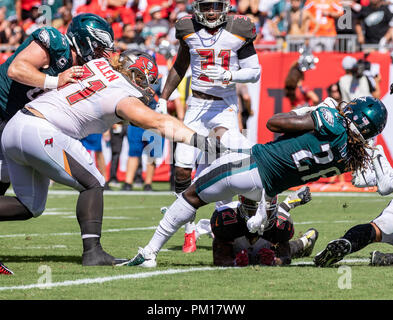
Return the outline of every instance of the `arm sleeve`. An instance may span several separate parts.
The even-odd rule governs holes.
[[[239,60],[240,69],[236,71],[231,71],[232,75],[232,82],[243,83],[245,83],[249,82],[253,83],[257,82],[260,78],[261,72],[261,68],[259,63],[258,56],[255,54],[247,58]]]

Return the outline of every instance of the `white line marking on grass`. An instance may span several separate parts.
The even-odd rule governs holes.
[[[13,247],[13,249],[24,249],[28,250],[33,249],[65,249],[68,247],[64,245],[51,245],[49,246],[35,246],[17,247]]]
[[[36,233],[34,234],[18,234],[0,235],[0,238],[8,238],[25,237],[30,236],[28,237],[39,236],[65,236],[76,235],[80,235],[80,232],[65,232],[63,233],[58,233],[40,234]],[[154,230],[158,227],[156,226],[151,226],[153,227],[148,227],[130,228],[114,229],[110,229],[102,231],[104,233],[118,232],[131,231],[150,230]]]
[[[363,259],[357,258],[359,259],[345,259],[338,262],[337,264],[355,263],[362,263],[366,262],[369,263],[370,261],[370,259]],[[297,261],[291,263],[291,266],[310,265],[314,265],[315,264],[311,261]]]
[[[170,269],[162,271],[158,271],[139,273],[114,276],[103,277],[97,278],[90,278],[75,280],[71,280],[60,282],[55,282],[43,284],[32,284],[28,285],[12,286],[0,287],[0,291],[15,290],[26,290],[44,288],[64,287],[68,286],[85,285],[101,283],[112,281],[130,279],[136,279],[147,278],[155,276],[176,274],[203,271],[217,270],[228,269],[223,267],[203,267],[201,268],[179,269]]]

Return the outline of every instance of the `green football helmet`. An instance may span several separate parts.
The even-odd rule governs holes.
[[[114,51],[114,33],[111,27],[104,19],[97,15],[89,13],[84,13],[78,15],[73,18],[67,30],[66,36],[71,46],[75,48],[78,56],[85,62],[108,55],[110,51]]]
[[[343,108],[344,115],[351,120],[350,129],[363,138],[367,140],[376,136],[382,132],[385,127],[387,120],[387,110],[384,104],[380,100],[370,96],[353,99]]]

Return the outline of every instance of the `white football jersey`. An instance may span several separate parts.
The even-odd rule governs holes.
[[[217,32],[212,35],[208,31],[208,29],[198,24],[192,16],[187,16],[177,21],[176,26],[177,38],[184,41],[188,45],[190,54],[190,65],[192,72],[192,78],[191,89],[224,98],[232,95],[236,95],[236,84],[233,82],[213,80],[208,78],[204,73],[208,65],[214,65],[223,67],[224,69],[236,71],[240,69],[239,65],[238,50],[242,48],[245,44],[254,39],[255,35],[255,26],[246,16],[228,16],[227,21]]]
[[[41,95],[27,105],[42,113],[49,122],[59,129],[65,134],[79,140],[93,133],[102,133],[109,129],[113,124],[122,121],[115,113],[116,107],[120,100],[127,97],[141,97],[142,93],[133,86],[119,73],[112,68],[106,59],[100,58],[89,62],[83,66],[84,70],[84,75],[77,83],[66,85],[60,88],[49,91]]]

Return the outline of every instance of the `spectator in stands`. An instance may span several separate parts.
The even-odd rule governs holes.
[[[170,26],[168,20],[162,18],[161,12],[162,8],[161,6],[157,5],[150,7],[149,13],[151,17],[151,21],[147,22],[142,32],[142,36],[146,39],[146,45],[148,46],[154,41],[156,36],[160,33],[167,34],[169,31]]]
[[[338,105],[342,100],[342,98],[340,90],[338,83],[333,83],[327,88],[327,92],[328,96],[329,97],[333,98],[337,103]]]
[[[18,23],[15,17],[14,17],[8,22],[10,22],[8,27],[5,31],[7,40],[8,41],[8,45],[17,47],[18,46],[25,40],[26,36],[24,31],[22,27],[18,25]]]
[[[339,18],[344,12],[343,8],[338,0],[307,0],[305,4],[304,9],[310,13],[314,18],[310,24],[311,33],[315,36],[310,38],[309,44],[313,51],[330,51],[334,50],[335,38],[337,34],[335,24],[335,20]]]
[[[21,0],[0,0],[0,8],[4,8],[5,10],[6,19],[10,19],[12,17],[16,17],[16,7],[21,5]]]
[[[21,21],[29,19],[34,19],[37,17],[33,17],[34,12],[33,8],[37,8],[41,5],[41,1],[37,0],[20,0],[20,5],[18,5],[18,7],[16,3],[16,10],[18,21]]]
[[[237,5],[238,13],[240,14],[244,14],[242,15],[249,14],[258,15],[259,9],[259,0],[238,0],[238,7]]]
[[[289,35],[308,35],[310,32],[310,26],[311,20],[314,24],[318,24],[314,20],[314,18],[309,11],[304,10],[301,4],[301,0],[281,0],[273,6],[272,13],[270,17],[272,26],[273,33],[277,37]]]
[[[116,40],[115,42],[115,46],[119,48],[119,49],[123,51],[129,49],[137,49],[140,45],[144,43],[145,39],[142,37],[140,33],[137,33],[134,26],[130,24],[125,24],[123,27],[122,37],[121,38]]]
[[[392,40],[393,24],[393,20],[392,22],[393,15],[388,6],[383,0],[370,0],[370,4],[368,6],[362,7],[358,15],[358,18],[356,22],[356,32],[358,36],[358,42],[361,44],[379,44],[379,46],[384,47],[388,42]]]
[[[303,84],[304,78],[305,80],[304,72],[300,70],[299,64],[296,60],[291,67],[285,80],[285,87],[284,91],[285,95],[290,101],[291,108],[298,108],[304,106],[311,106],[319,104],[319,98],[317,94],[312,90]]]
[[[342,64],[343,69],[345,70],[346,74],[339,79],[338,83],[341,95],[342,95],[342,100],[347,102],[352,100],[352,99],[364,96],[369,96],[371,95],[378,98],[380,93],[379,86],[380,78],[379,74],[375,75],[374,84],[370,81],[368,76],[365,73],[367,62],[364,60],[360,60],[358,61],[352,57],[348,56],[343,59]]]
[[[65,6],[63,7],[61,7],[59,11],[59,19],[57,19],[52,23],[55,28],[59,30],[62,34],[66,34],[67,29],[72,19],[72,13],[71,9]]]

